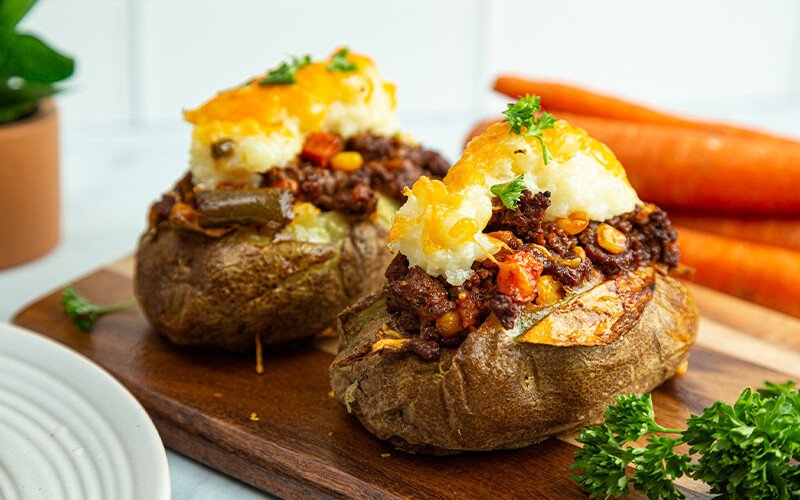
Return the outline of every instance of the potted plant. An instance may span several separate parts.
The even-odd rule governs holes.
[[[35,36],[17,31],[18,24],[38,0],[0,0],[0,236],[0,268],[22,263],[44,254],[57,244],[60,232],[59,162],[57,110],[50,97],[61,89],[57,84],[74,74],[74,60],[59,53]]]

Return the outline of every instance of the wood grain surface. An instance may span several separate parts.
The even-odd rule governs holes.
[[[57,291],[21,311],[13,322],[59,340],[103,366],[129,388],[147,410],[168,447],[263,490],[282,497],[337,496],[364,498],[536,497],[541,498],[585,497],[568,476],[575,447],[569,435],[526,449],[430,458],[401,452],[369,435],[329,394],[328,366],[333,359],[330,340],[265,354],[265,374],[255,374],[253,356],[231,355],[176,348],[155,333],[136,309],[101,318],[90,335],[76,331],[62,313]],[[719,399],[732,402],[745,386],[800,378],[800,321],[755,308],[742,307],[742,301],[697,288],[696,293],[704,316],[687,375],[670,380],[654,392],[657,419],[667,427],[680,426],[688,415]],[[97,302],[108,303],[131,298],[130,259],[113,264],[78,281],[75,288]],[[703,486],[685,480],[680,487],[689,498],[705,497]]]

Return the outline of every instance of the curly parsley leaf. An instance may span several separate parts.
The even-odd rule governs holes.
[[[515,209],[522,192],[527,187],[524,182],[523,175],[521,175],[508,182],[494,185],[490,188],[491,193],[499,197],[499,198],[505,207],[511,210]]]
[[[626,469],[634,457],[632,449],[626,449],[622,447],[615,436],[606,425],[585,428],[577,439],[584,446],[575,451],[575,462],[569,469],[580,472],[571,478],[582,485],[584,489],[590,492],[590,498],[595,498],[601,495],[612,496],[621,496],[631,493]]]
[[[634,441],[649,433],[656,432],[664,432],[679,433],[680,430],[665,429],[656,423],[651,395],[636,394],[619,396],[614,400],[615,404],[607,407],[604,417],[606,425],[610,428],[613,433],[627,441]]]
[[[690,453],[700,455],[699,460],[694,464],[690,475],[709,484],[713,493],[738,497],[785,498],[800,491],[798,476],[799,464],[789,462],[800,455],[800,396],[797,391],[787,391],[792,386],[771,384],[762,390],[754,392],[746,389],[733,406],[718,402],[698,415],[692,416],[687,423],[687,429],[683,434],[684,441],[690,445]]]
[[[574,479],[593,495],[617,496],[626,492],[630,486],[651,498],[682,498],[673,481],[684,475],[709,484],[712,493],[733,498],[800,498],[800,396],[793,383],[777,384],[767,382],[765,387],[754,392],[749,389],[744,390],[734,405],[717,402],[699,414],[688,418],[686,430],[665,429],[655,422],[651,399],[640,395],[622,396],[606,412],[606,425],[585,428],[578,439],[585,447],[577,451],[572,469],[581,471]],[[642,448],[624,445],[648,434],[648,445]],[[620,474],[620,468],[632,463],[634,470],[632,478]],[[676,446],[689,444],[689,454],[675,452]],[[677,438],[652,433],[678,434]]]
[[[648,439],[649,444],[643,448],[635,448],[633,452],[634,456],[633,463],[636,469],[633,479],[634,488],[651,498],[679,499],[685,497],[675,486],[674,481],[685,474],[689,466],[690,456],[676,453],[675,448],[678,441],[667,436],[651,435]]]
[[[136,305],[136,301],[133,300],[108,306],[99,306],[92,303],[78,293],[73,286],[68,286],[62,292],[62,297],[61,302],[65,313],[79,330],[84,332],[88,332],[92,329],[98,318],[104,315],[126,309]]]
[[[507,108],[503,113],[506,117],[503,121],[509,123],[510,129],[510,133],[520,134],[526,137],[535,137],[539,142],[541,146],[544,164],[547,165],[549,160],[552,158],[543,141],[542,134],[544,130],[553,128],[556,121],[555,117],[547,112],[542,112],[538,117],[537,114],[541,111],[540,96],[527,95],[518,99],[516,103],[508,104]]]
[[[329,71],[350,72],[358,70],[358,66],[348,60],[349,50],[347,47],[343,47],[333,55],[330,63],[327,68]]]
[[[296,83],[296,74],[298,70],[310,64],[311,60],[311,56],[307,54],[301,57],[292,56],[290,61],[283,62],[282,64],[268,72],[266,76],[259,81],[259,85],[288,85]]]

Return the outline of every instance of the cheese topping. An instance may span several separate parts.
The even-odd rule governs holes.
[[[432,276],[444,276],[450,284],[460,285],[472,274],[471,265],[501,250],[501,243],[482,233],[491,218],[493,194],[489,191],[493,185],[508,182],[521,175],[528,189],[533,192],[550,191],[552,204],[546,213],[546,221],[566,217],[575,212],[585,212],[591,220],[601,221],[632,210],[641,201],[627,179],[624,169],[608,147],[582,131],[559,119],[552,129],[543,130],[542,139],[552,158],[544,166],[541,147],[536,138],[510,133],[506,123],[495,124],[468,144],[461,158],[450,170],[442,181],[433,181],[423,177],[407,192],[408,200],[397,213],[390,234],[390,246],[407,257],[411,266],[419,265]]]
[[[370,132],[388,135],[398,131],[399,125],[396,114],[395,85],[382,78],[375,65],[369,58],[350,53],[347,60],[357,66],[357,70],[349,72],[328,70],[329,61],[313,62],[296,71],[296,83],[283,85],[260,85],[260,76],[243,86],[222,92],[199,108],[185,112],[185,119],[194,125],[190,155],[190,164],[195,183],[211,186],[226,182],[233,183],[258,184],[258,174],[273,168],[283,167],[299,154],[308,134],[317,131],[334,133],[346,138],[362,132]],[[212,145],[231,140],[233,146],[226,154],[213,156]]]

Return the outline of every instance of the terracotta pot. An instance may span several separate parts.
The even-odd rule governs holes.
[[[52,101],[45,101],[36,114],[23,120],[0,126],[0,269],[30,261],[46,253],[55,247],[59,240],[60,232],[59,152],[57,111]]]

